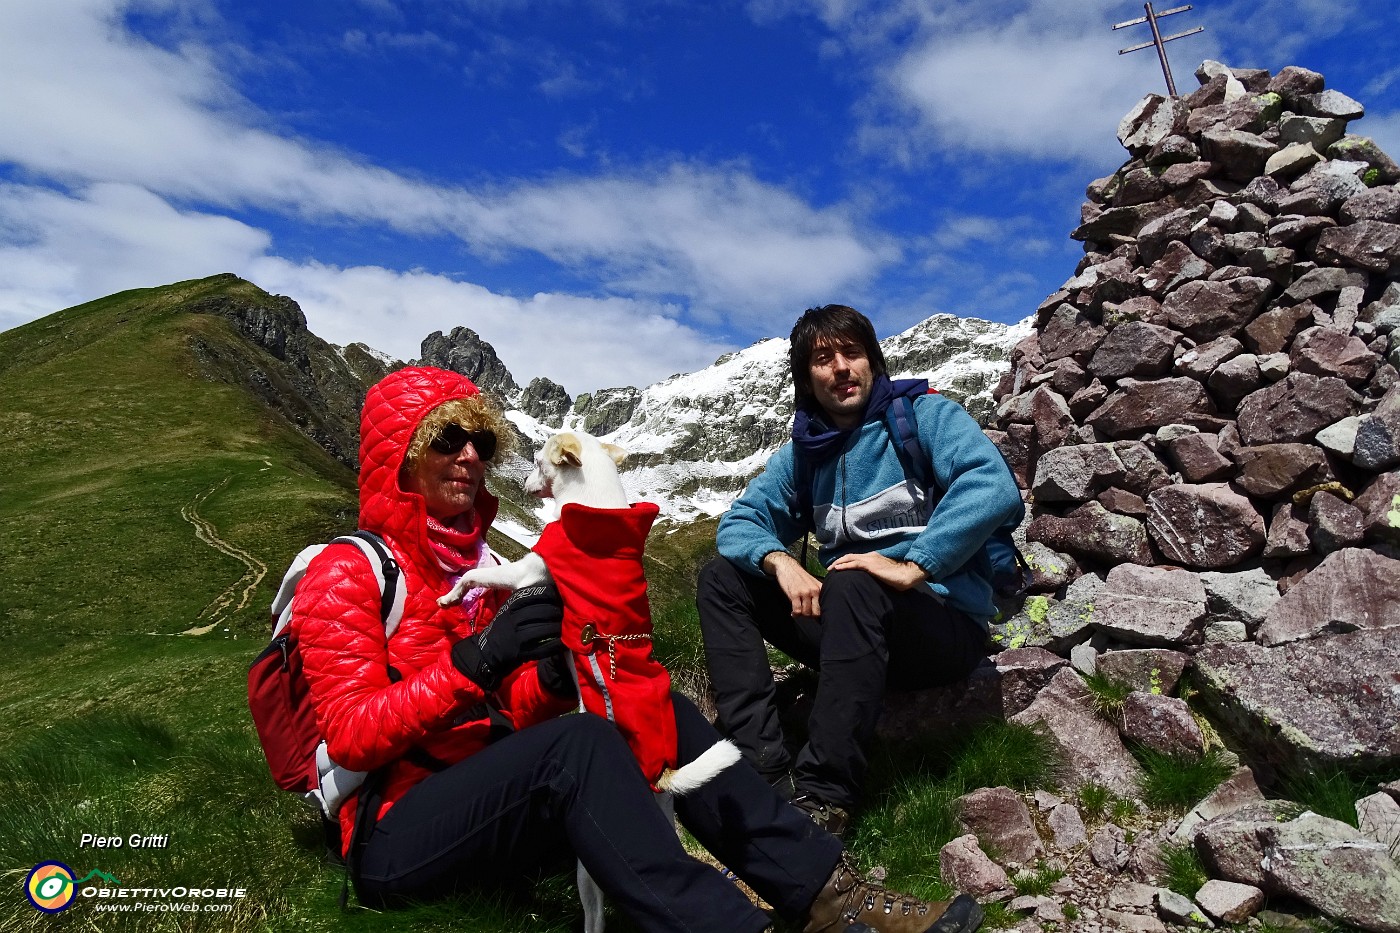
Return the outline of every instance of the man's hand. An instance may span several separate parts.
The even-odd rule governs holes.
[[[904,591],[928,580],[924,570],[912,562],[895,560],[874,552],[846,554],[835,560],[829,567],[829,571],[850,570],[863,570],[879,581],[898,591]]]
[[[793,618],[804,617],[816,618],[820,616],[820,601],[821,581],[808,573],[798,561],[785,551],[773,551],[762,559],[762,569],[770,575],[774,576],[782,592],[790,599]]]

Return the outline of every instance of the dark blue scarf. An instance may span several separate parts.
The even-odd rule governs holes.
[[[792,430],[792,438],[795,445],[815,462],[821,462],[839,453],[854,429],[835,429],[826,424],[824,411],[814,399],[809,398],[797,409]],[[928,393],[928,380],[908,379],[893,381],[883,374],[874,379],[869,400],[861,424],[883,420],[887,409],[895,398],[906,396],[913,400]]]

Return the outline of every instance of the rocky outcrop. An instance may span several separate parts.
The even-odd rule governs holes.
[[[420,349],[420,361],[422,365],[434,366],[460,373],[470,379],[486,394],[499,403],[514,404],[521,393],[509,371],[499,359],[493,346],[468,327],[458,326],[445,335],[440,331],[435,331],[422,341]]]
[[[219,341],[196,334],[190,338],[190,350],[206,378],[239,384],[253,392],[269,409],[353,471],[358,469],[359,416],[368,386],[392,366],[366,352],[341,351],[310,332],[301,308],[291,298],[270,295],[232,275],[210,277],[208,283],[228,283],[225,291],[186,304],[182,309],[189,313],[216,316],[226,321],[259,355],[250,359],[246,351],[231,349]]]
[[[537,377],[531,381],[522,394],[519,405],[520,410],[540,422],[554,428],[561,427],[565,417],[572,408],[573,401],[562,386],[544,377]]]

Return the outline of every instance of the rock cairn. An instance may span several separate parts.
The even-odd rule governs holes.
[[[1269,898],[1285,897],[1364,930],[1400,933],[1400,521],[1400,168],[1368,138],[1347,133],[1365,109],[1307,69],[1239,70],[1208,61],[1197,72],[1200,89],[1180,99],[1149,95],[1123,119],[1117,135],[1131,157],[1118,171],[1089,185],[1076,238],[1086,246],[1075,275],[1039,306],[1034,333],[1015,347],[990,429],[1030,503],[1024,548],[1036,572],[1031,594],[992,625],[1001,651],[957,689],[890,697],[881,729],[892,738],[981,715],[1042,726],[1055,738],[1064,758],[1062,786],[1024,798],[1000,788],[963,803],[967,834],[944,850],[944,876],[988,899],[1010,896],[1008,877],[1047,854],[1072,868],[1053,898],[1016,898],[1026,931],[1064,922],[1063,905],[1077,905],[1073,929],[1174,929],[1243,922]],[[1179,756],[1204,756],[1224,735],[1241,767],[1189,815],[1135,828],[1135,841],[1111,823],[1086,828],[1073,802],[1089,785],[1135,800],[1142,770],[1124,742]],[[1270,798],[1282,768],[1342,767],[1382,775],[1377,795],[1356,802],[1360,830]],[[1161,844],[1194,846],[1213,878],[1192,900],[1157,888]],[[1110,682],[1130,690],[1115,716],[1105,717],[1091,687]],[[1201,695],[1192,709],[1180,684]]]

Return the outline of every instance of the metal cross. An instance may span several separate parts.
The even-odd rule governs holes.
[[[1156,13],[1150,1],[1144,4],[1146,16],[1116,24],[1111,28],[1115,30],[1144,23],[1149,23],[1154,40],[1119,50],[1120,55],[1144,49],[1152,46],[1156,47],[1170,96],[1176,98],[1177,94],[1164,46],[1166,42],[1192,35],[1203,31],[1204,27],[1199,27],[1166,37],[1162,37],[1157,22],[1162,17],[1191,10],[1193,6],[1187,5]]]

